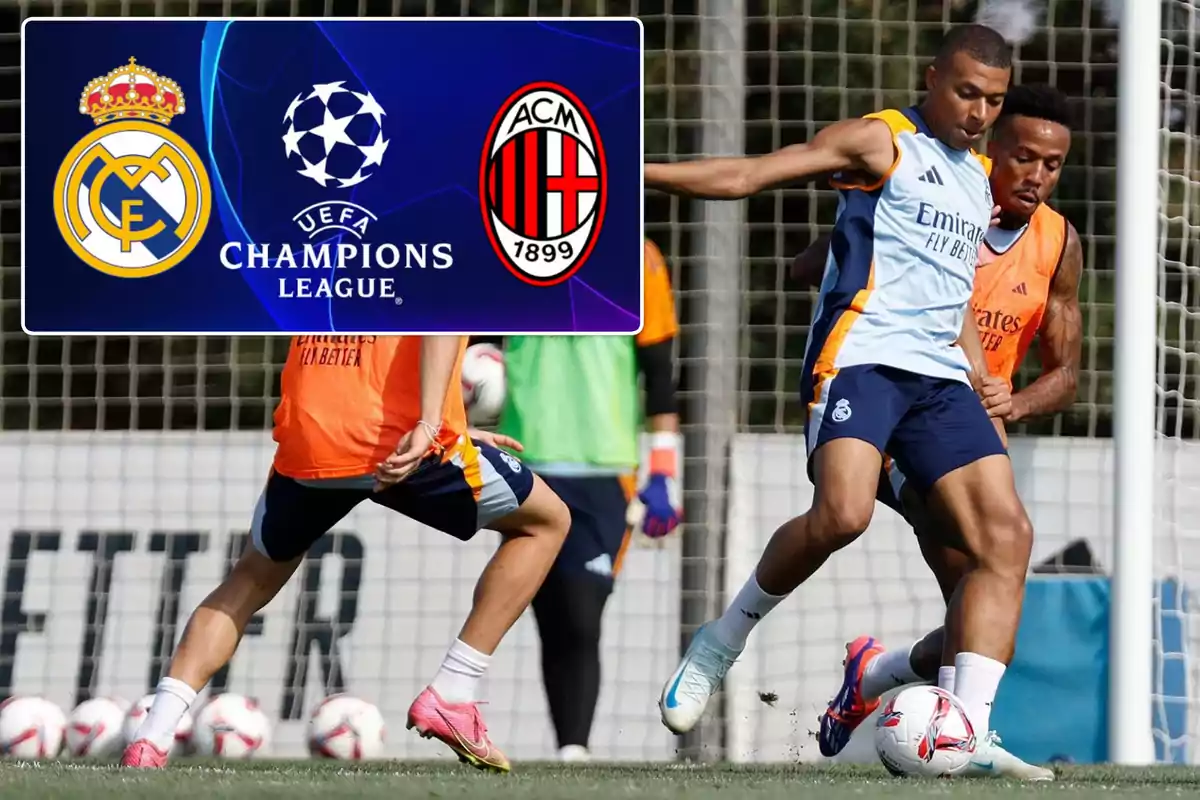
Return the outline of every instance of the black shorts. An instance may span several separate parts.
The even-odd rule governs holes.
[[[622,557],[630,537],[630,529],[626,519],[629,505],[634,493],[634,475],[559,477],[542,475],[543,480],[564,501],[571,513],[571,528],[552,569],[567,573],[572,577],[588,576],[611,585],[620,570]]]
[[[287,562],[304,554],[310,547],[360,503],[369,500],[464,541],[471,539],[478,530],[516,510],[527,498],[533,487],[533,474],[516,457],[481,442],[464,438],[443,454],[433,454],[420,463],[416,471],[400,483],[374,493],[372,475],[320,480],[297,480],[272,471],[254,511],[251,534],[255,549],[275,562]]]

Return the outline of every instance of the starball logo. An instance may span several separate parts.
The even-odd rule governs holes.
[[[228,241],[221,249],[220,260],[225,269],[286,270],[276,281],[277,296],[282,299],[319,298],[377,298],[403,304],[396,285],[395,270],[448,270],[454,263],[451,242],[401,242],[373,240],[369,232],[380,216],[352,199],[351,195],[330,197],[297,210],[291,217],[297,237],[289,241],[254,242]],[[356,91],[343,80],[315,84],[297,93],[283,113],[282,154],[296,175],[332,192],[351,190],[377,175],[392,142],[386,131],[387,112],[370,91]],[[338,271],[354,271],[353,277]]]

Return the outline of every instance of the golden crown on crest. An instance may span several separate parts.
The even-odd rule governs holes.
[[[173,117],[185,111],[184,97],[177,83],[137,64],[135,58],[131,57],[129,63],[89,82],[82,93],[79,109],[80,113],[91,116],[98,125],[122,119],[146,119],[168,125]]]

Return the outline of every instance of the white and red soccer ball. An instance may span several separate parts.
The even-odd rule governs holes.
[[[153,702],[155,695],[151,692],[138,700],[130,709],[124,720],[123,729],[123,738],[126,745],[133,743],[140,725],[145,719]],[[167,755],[173,756],[184,755],[191,753],[194,723],[192,715],[186,711],[177,726],[175,740]]]
[[[12,758],[32,760],[54,758],[60,753],[65,738],[67,721],[63,711],[54,703],[38,696],[10,697],[0,707],[0,755]]]
[[[79,704],[72,712],[68,720],[65,735],[67,752],[74,757],[110,758],[120,756],[126,744],[123,728],[128,709],[128,703],[118,698],[106,697],[95,697]]]
[[[490,344],[476,344],[467,348],[463,358],[461,373],[462,394],[470,423],[474,425],[487,425],[497,421],[503,408],[506,394],[506,377],[504,357],[500,349]]]
[[[308,752],[315,757],[341,760],[358,761],[379,758],[383,753],[386,736],[385,722],[378,708],[365,700],[345,694],[337,694],[328,697],[314,709],[309,721],[308,740]]]
[[[268,747],[271,736],[270,721],[254,699],[235,693],[223,693],[212,697],[196,714],[192,739],[192,745],[197,755],[229,759],[248,759],[256,756]]]
[[[882,709],[876,723],[875,734],[876,752],[885,767],[892,775],[934,777],[955,775],[967,767],[976,750],[977,738],[961,702],[952,694],[934,686],[914,686],[905,689],[893,697]]]

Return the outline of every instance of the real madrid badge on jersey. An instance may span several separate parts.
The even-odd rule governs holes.
[[[178,20],[32,18],[23,25],[22,320],[29,334],[236,334],[637,333],[642,316],[642,30],[638,20],[328,19]]]

